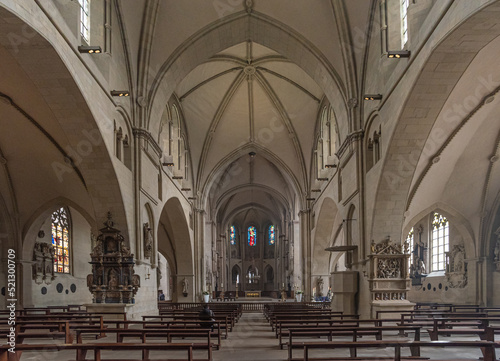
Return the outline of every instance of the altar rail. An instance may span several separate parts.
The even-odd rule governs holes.
[[[283,305],[283,302],[259,302],[222,302],[224,303],[215,302],[209,303],[215,307],[218,305],[233,305],[241,306],[244,311],[261,311],[264,309],[264,305]],[[168,301],[158,301],[158,308],[161,312],[163,310],[180,309],[184,309],[196,307],[201,307],[205,302],[180,302],[176,303]],[[321,309],[325,309],[330,308],[330,302],[301,302],[300,304],[304,306],[312,307]],[[290,305],[299,304],[299,303],[290,302]]]

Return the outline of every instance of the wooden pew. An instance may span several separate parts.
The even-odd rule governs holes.
[[[365,325],[362,327],[370,327],[393,326],[393,320],[361,319],[363,320],[341,321],[336,320],[322,321],[306,321],[299,323],[294,322],[290,323],[286,321],[280,322],[276,330],[277,332],[277,337],[279,340],[279,344],[281,348],[286,343],[282,341],[289,336],[289,329],[291,328],[307,330],[314,330],[320,328],[330,327],[345,328],[360,327],[360,325]],[[400,329],[402,336],[407,336],[404,331],[404,329]],[[409,325],[410,326],[421,328],[421,326]]]
[[[67,333],[71,334],[71,330],[72,330],[78,327],[85,327],[94,329],[96,333],[99,333],[101,337],[105,336],[105,327],[102,320],[102,316],[99,316],[99,322],[86,322],[83,320],[42,320],[38,319],[34,320],[21,320],[16,322],[16,330],[17,334],[22,335],[22,338],[35,338],[33,330],[36,330],[40,332],[45,331],[45,333],[52,333],[56,336],[59,332],[59,336],[53,337],[63,337],[62,333],[64,333],[64,337],[68,344],[72,336],[68,338]],[[48,338],[52,336],[44,336]]]
[[[285,316],[285,317],[302,316],[325,316],[325,318],[334,316],[342,318],[342,317],[353,318],[358,318],[358,315],[343,315],[343,312],[326,310],[320,310],[298,311],[293,310],[288,312],[284,311],[276,312],[269,314],[267,319],[270,323],[273,328],[276,319],[280,319]]]
[[[53,329],[53,325],[48,325],[44,332],[39,331],[44,329],[42,328],[38,328],[38,332],[26,331],[26,327],[20,324],[16,324],[16,344],[22,344],[26,338],[33,338],[37,339],[44,338],[50,338],[54,339],[59,338],[63,338],[65,343],[69,344],[73,342],[73,338],[70,331],[70,326],[69,321],[61,321],[61,323],[57,325],[57,329]]]
[[[106,334],[114,333],[116,336],[116,342],[121,343],[125,337],[137,337],[141,338],[142,342],[146,342],[147,337],[167,337],[167,342],[172,342],[172,337],[183,337],[181,338],[200,337],[207,338],[207,345],[211,344],[216,347],[217,351],[221,346],[221,335],[220,331],[198,327],[194,328],[179,328],[166,326],[159,328],[106,328]],[[96,332],[94,329],[90,328],[81,327],[74,330],[77,343],[83,343],[83,334],[92,334]],[[212,343],[213,336],[215,336],[216,343]]]
[[[439,335],[444,335],[448,336],[455,335],[478,335],[481,340],[485,340],[494,341],[494,334],[500,332],[500,327],[491,327],[487,326],[483,327],[484,323],[479,324],[479,327],[473,328],[462,328],[464,327],[456,328],[450,328],[449,325],[454,326],[454,322],[444,324],[444,328],[440,320],[436,320],[432,329],[427,329],[431,340],[436,341],[439,339]],[[489,328],[489,332],[485,330]]]
[[[171,316],[166,315],[154,316],[142,316],[143,320],[154,319],[166,320],[181,321],[199,321],[199,317],[197,313],[195,314],[186,315],[182,316],[181,315]],[[215,315],[214,318],[217,321],[221,323],[221,328],[224,329],[224,328],[231,332],[235,324],[234,318],[227,315]]]
[[[389,359],[397,361],[406,360],[416,360],[415,356],[409,357],[401,356],[401,348],[410,347],[408,348],[441,347],[445,348],[452,347],[481,348],[483,355],[483,361],[495,361],[495,343],[487,341],[360,341],[356,342],[305,342],[296,345],[303,349],[304,353],[303,361],[315,360],[309,357],[309,351],[312,349],[334,349],[347,348],[351,350],[351,359],[356,357],[357,353],[352,351],[365,348],[394,348],[394,357]],[[350,359],[349,357],[337,357],[336,360],[346,360]],[[443,361],[456,361],[457,359],[452,356],[451,358]],[[363,360],[376,359],[381,359],[379,358],[362,357]],[[326,358],[322,356],[321,360],[325,360]],[[334,359],[333,357],[328,359]]]
[[[358,320],[357,315],[334,315],[336,314],[328,315],[319,315],[311,314],[313,315],[306,314],[304,315],[281,315],[272,319],[271,325],[272,331],[274,331],[278,322],[285,321],[301,322],[322,321],[334,320],[339,322],[343,321],[347,322],[348,321]]]
[[[288,355],[288,359],[292,360],[293,348],[303,348],[300,345],[304,342],[294,342],[293,337],[315,337],[328,336],[328,341],[332,341],[333,336],[352,336],[352,342],[358,342],[358,337],[365,336],[375,336],[377,340],[381,340],[383,331],[398,331],[399,333],[407,331],[414,331],[414,341],[420,341],[420,326],[376,326],[372,327],[340,327],[318,328],[314,330],[305,330],[301,328],[293,329],[289,329]],[[411,347],[412,356],[420,356],[420,350],[416,347]],[[352,355],[355,354],[355,349],[351,350]]]
[[[142,328],[157,328],[161,327],[174,328],[187,328],[196,329],[201,327],[199,320],[167,320],[163,319],[159,316],[145,316],[146,319],[142,321],[133,321],[111,320],[104,320],[104,325],[108,327],[112,325],[116,328],[128,328],[135,325],[139,326]],[[227,319],[225,322],[215,321],[213,323],[213,332],[212,336],[228,338]]]
[[[451,317],[437,317],[433,319],[426,321],[432,323],[429,325],[433,327],[436,320],[438,324],[438,328],[443,328],[466,327],[475,327],[484,328],[496,322],[500,322],[500,317],[496,316],[484,317],[475,317],[477,318],[470,317],[466,317],[462,318],[457,314]],[[419,324],[423,325],[423,322],[417,321],[412,323],[414,324]],[[409,323],[409,322],[405,324],[413,324]]]
[[[8,352],[9,346],[3,345],[0,346],[0,361],[20,361],[23,352],[34,351],[51,351],[76,350],[76,361],[85,361],[87,352],[94,351],[94,361],[105,361],[101,355],[101,351],[142,351],[142,357],[134,360],[149,360],[153,361],[149,357],[149,351],[158,350],[163,352],[168,351],[180,350],[187,351],[187,357],[182,360],[192,361],[196,361],[193,357],[193,350],[204,349],[205,344],[189,343],[107,343],[94,343],[92,344],[25,344],[17,345],[14,353]],[[155,358],[154,361],[166,361],[170,360],[167,358]],[[212,361],[210,352],[207,359],[198,359],[201,361]],[[128,359],[126,361],[134,361]]]

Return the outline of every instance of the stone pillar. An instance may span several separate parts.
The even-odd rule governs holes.
[[[310,222],[310,218],[311,210],[307,209],[299,212],[300,222],[300,230],[302,254],[302,280],[304,289],[302,290],[304,293],[304,301],[309,301],[311,298],[311,280],[312,268],[311,266],[312,260],[310,236],[310,231],[311,227]]]
[[[23,307],[34,307],[32,284],[32,266],[34,262],[25,260],[19,260],[16,264],[16,291],[18,300],[17,305],[23,305]]]
[[[194,251],[194,272],[197,277],[195,277],[195,283],[191,282],[193,285],[193,292],[199,293],[201,299],[202,292],[204,291],[206,286],[205,284],[206,272],[205,274],[206,265],[205,242],[211,243],[211,238],[205,241],[205,211],[202,209],[194,209],[193,221],[194,227],[194,245],[193,243]],[[178,294],[182,296],[182,288],[180,288]],[[196,301],[194,293],[191,298]],[[206,235],[211,235],[211,233],[207,231]],[[210,251],[210,247],[206,248]]]

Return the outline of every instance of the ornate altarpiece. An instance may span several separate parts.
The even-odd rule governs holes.
[[[449,285],[453,288],[464,288],[467,284],[467,264],[465,261],[465,251],[464,244],[462,243],[452,247],[451,251],[445,253],[446,257],[446,268],[445,275],[447,279]]]
[[[36,284],[42,284],[44,281],[48,286],[55,279],[54,270],[54,250],[53,246],[47,243],[36,242],[34,246],[33,254],[32,277]]]
[[[119,230],[113,227],[113,223],[111,219],[111,215],[108,212],[108,220],[104,223],[105,227],[99,230],[100,234],[97,238],[97,243],[92,251],[91,256],[92,273],[87,276],[87,284],[93,296],[93,303],[135,303],[134,297],[140,285],[140,276],[134,273],[134,255],[130,253],[130,249],[124,245],[124,238]]]
[[[413,304],[407,300],[407,293],[410,289],[410,281],[408,272],[409,268],[409,246],[406,241],[403,248],[401,244],[393,242],[388,238],[377,244],[373,240],[371,245],[369,282],[370,286],[372,311],[380,310],[389,308],[394,309],[403,310],[411,308]]]

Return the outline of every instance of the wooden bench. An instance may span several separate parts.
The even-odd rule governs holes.
[[[121,343],[127,337],[139,337],[143,343],[149,337],[166,337],[168,343],[171,343],[173,337],[191,338],[191,337],[200,338],[207,338],[207,345],[215,346],[217,350],[220,349],[221,343],[220,333],[214,332],[209,329],[205,329],[200,327],[196,328],[165,328],[106,328],[106,334],[112,333],[116,334],[116,342]],[[82,327],[75,329],[75,334],[77,343],[83,343],[83,334],[88,334],[95,333],[95,329]],[[217,343],[212,343],[213,336],[216,336]]]
[[[414,306],[415,311],[416,310],[421,309],[432,309],[434,310],[440,308],[444,310],[446,310],[451,311],[452,309],[453,304],[449,303],[426,302],[417,302]]]
[[[114,325],[115,328],[122,328],[126,329],[130,327],[135,325],[139,326],[143,328],[157,328],[161,327],[174,328],[182,328],[197,329],[201,327],[199,320],[163,320],[158,316],[154,316],[151,320],[149,316],[145,316],[147,320],[139,321],[106,320],[105,319],[104,325],[109,327],[110,325]],[[213,321],[213,331],[212,336],[228,338],[228,331],[227,322]]]
[[[355,321],[358,319],[349,317],[353,315],[335,315],[336,314],[328,315],[311,315],[308,314],[304,315],[281,315],[278,317],[273,317],[271,323],[272,332],[274,331],[278,323],[282,321],[304,322],[319,321],[326,321],[330,320],[335,321],[333,320],[340,321]]]
[[[33,338],[37,339],[44,338],[52,338],[50,339],[62,338],[64,339],[64,343],[69,344],[73,342],[73,338],[70,331],[70,325],[68,321],[63,321],[55,325],[45,325],[48,326],[45,332],[32,332],[32,328],[28,331],[24,330],[28,327],[20,324],[16,325],[16,344],[22,344],[26,338]],[[57,329],[53,328],[57,325]]]
[[[382,333],[385,331],[398,331],[399,333],[407,331],[414,331],[414,341],[420,341],[420,327],[416,326],[377,326],[373,327],[342,327],[320,328],[315,330],[293,329],[289,329],[288,355],[288,359],[292,361],[293,348],[302,348],[302,342],[293,342],[293,337],[315,337],[328,336],[328,341],[332,341],[333,336],[351,336],[353,343],[358,342],[358,337],[365,336],[375,336],[377,340],[382,340]],[[412,347],[411,350],[412,356],[420,356],[420,350],[416,347]],[[355,349],[351,350],[351,354],[355,354]]]
[[[70,331],[76,328],[81,327],[93,328],[97,332],[101,334],[101,336],[105,336],[104,334],[106,327],[103,322],[96,323],[92,323],[84,322],[81,320],[71,320],[67,321],[63,320],[50,320],[46,321],[38,320],[31,321],[21,321],[17,322],[16,329],[18,333],[26,333],[27,331],[40,330],[46,330],[49,332],[60,332],[65,331],[66,323],[68,323],[68,327]]]
[[[286,320],[284,321],[278,321],[275,328],[275,337],[280,339],[280,335],[284,336],[287,335],[287,329],[290,328],[311,327],[309,328],[322,327],[329,327],[337,325],[359,326],[358,320],[339,321],[337,320],[317,320],[305,321],[299,322],[291,320]]]
[[[173,317],[171,316],[159,315],[161,316],[142,316],[143,320],[153,320],[155,319],[169,321],[169,320],[182,322],[183,321],[200,321],[198,314],[194,315],[190,315],[182,316],[178,315]],[[215,315],[213,318],[221,324],[221,329],[227,329],[230,333],[235,325],[234,319],[229,316]]]
[[[380,360],[380,357],[357,357],[357,350],[365,348],[394,348],[394,358],[384,358],[397,361],[406,360],[411,360],[420,359],[416,356],[401,356],[401,348],[420,349],[424,347],[457,347],[480,348],[483,355],[483,361],[495,361],[495,343],[487,341],[360,341],[356,342],[304,342],[296,346],[304,349],[304,357],[299,360],[307,361],[315,359],[308,356],[311,349],[335,349],[348,348],[351,354],[350,357],[323,357],[317,359],[320,360],[346,360],[359,359],[366,360],[375,359]],[[459,361],[452,356],[450,359],[439,361]],[[422,359],[429,359],[426,357],[419,357]],[[297,359],[288,359],[291,361]]]
[[[489,325],[490,321],[499,321],[500,318],[494,317],[484,317],[478,316],[474,317],[467,315],[463,317],[458,314],[439,315],[427,317],[422,317],[416,318],[412,316],[414,315],[401,314],[401,319],[399,323],[401,325],[412,324],[424,326],[433,326],[437,320],[441,324],[441,328],[457,326],[461,326],[472,327],[478,325],[483,328]]]
[[[407,332],[404,331],[412,330],[418,328],[420,333],[421,326],[413,325],[403,326],[387,325],[383,325],[379,322],[375,322],[376,320],[361,320],[357,321],[343,323],[332,323],[329,325],[317,325],[306,323],[308,324],[286,324],[281,326],[281,329],[277,337],[279,339],[279,343],[280,347],[285,344],[282,340],[289,337],[289,329],[301,329],[305,331],[311,330],[311,331],[328,328],[337,329],[362,328],[360,329],[376,328],[387,327],[396,327],[400,332],[400,336],[407,336]],[[360,324],[366,325],[360,328]],[[375,324],[371,325],[372,321]]]
[[[327,309],[314,309],[308,308],[306,309],[302,309],[282,310],[265,313],[265,316],[268,321],[274,317],[278,317],[282,315],[337,315],[341,315],[344,313],[340,311],[334,311]]]
[[[427,329],[427,331],[431,340],[436,341],[439,339],[439,335],[451,336],[452,335],[459,335],[466,336],[475,335],[479,336],[481,340],[494,341],[494,337],[495,333],[500,334],[500,327],[496,327],[474,328],[439,328],[437,321],[432,329]]]
[[[180,310],[164,311],[160,312],[160,316],[169,316],[173,319],[194,318],[198,317],[201,309],[197,310]],[[220,309],[212,308],[212,310],[216,316],[223,317],[227,317],[231,320],[231,325],[234,326],[237,322],[240,316],[239,310],[235,309]]]
[[[9,347],[4,345],[0,346],[0,361],[20,361],[23,352],[36,351],[53,351],[76,350],[76,361],[86,361],[86,355],[88,351],[94,351],[94,361],[104,361],[101,356],[101,351],[142,351],[142,357],[135,360],[168,361],[171,359],[163,358],[156,358],[153,360],[149,358],[149,352],[154,350],[165,351],[183,350],[187,352],[187,357],[183,360],[192,361],[196,361],[193,357],[193,350],[204,349],[205,344],[187,343],[141,343],[137,344],[133,343],[95,343],[91,344],[26,344],[16,345],[16,351],[12,353],[8,351]],[[211,361],[210,354],[208,359],[197,359],[200,361]],[[127,361],[133,361],[128,358]]]

